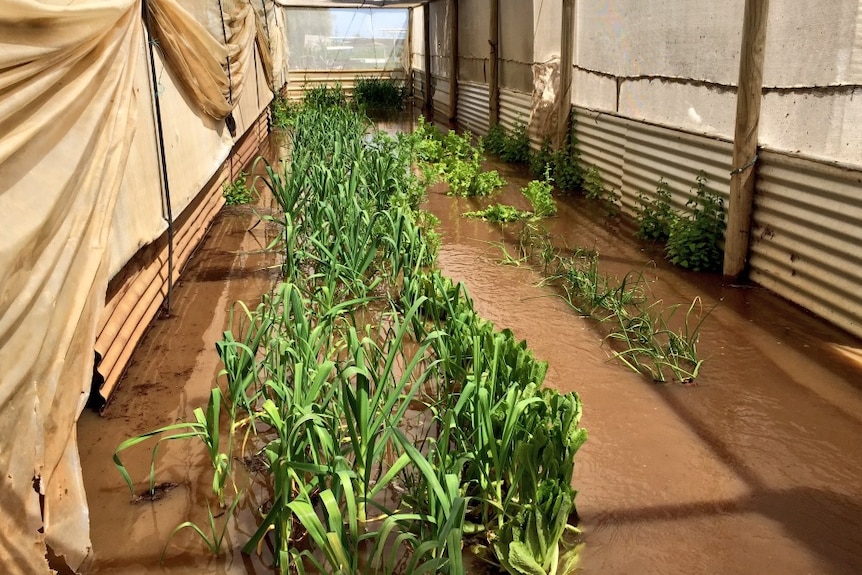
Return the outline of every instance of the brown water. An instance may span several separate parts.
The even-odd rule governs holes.
[[[493,242],[511,241],[515,233],[458,214],[484,206],[489,200],[451,199],[435,188],[429,196],[429,208],[441,218],[444,238],[438,262],[444,273],[466,283],[480,313],[528,341],[538,358],[550,361],[547,385],[580,392],[590,438],[577,457],[575,479],[586,546],[582,561],[583,573],[862,573],[862,343],[759,288],[727,285],[717,276],[682,272],[665,266],[658,252],[633,240],[631,225],[606,216],[598,205],[578,198],[561,198],[559,215],[547,224],[561,242],[599,250],[603,272],[621,277],[632,269],[643,271],[655,299],[687,305],[696,295],[715,308],[704,324],[699,353],[708,358],[695,387],[653,384],[614,361],[593,320],[578,317],[551,289],[536,287],[542,276],[526,267],[499,266],[500,250]],[[88,573],[268,573],[265,563],[237,552],[251,531],[250,511],[240,513],[237,530],[221,558],[212,558],[190,532],[180,533],[169,547],[165,567],[159,567],[159,556],[171,530],[185,519],[204,521],[209,465],[202,452],[179,444],[162,447],[156,475],[185,479],[159,502],[129,504],[129,493],[110,460],[115,446],[128,437],[185,418],[204,403],[219,368],[214,346],[225,327],[230,303],[239,298],[254,303],[273,281],[271,261],[257,252],[268,238],[248,208],[224,210],[177,288],[172,316],[156,322],[138,351],[104,419],[86,412],[79,425],[79,440],[91,515],[95,560]],[[528,179],[508,166],[496,166],[511,183],[498,200],[527,207],[518,190]],[[144,479],[149,465],[147,449],[129,459],[133,478]]]

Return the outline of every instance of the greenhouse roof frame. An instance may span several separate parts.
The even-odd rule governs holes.
[[[287,8],[403,8],[411,8],[427,4],[435,0],[276,0],[277,5]]]

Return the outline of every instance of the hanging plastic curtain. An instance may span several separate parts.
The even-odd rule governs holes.
[[[252,58],[258,26],[254,10],[248,0],[148,0],[147,4],[152,31],[170,67],[190,98],[207,114],[216,119],[224,119],[231,113],[250,74],[249,65]]]
[[[87,398],[93,366],[93,341],[107,281],[107,247],[113,210],[135,128],[135,97],[132,85],[141,40],[140,3],[136,0],[79,0],[64,6],[36,0],[0,0],[0,220],[4,234],[0,246],[0,413],[0,563],[5,573],[48,574],[45,542],[77,569],[90,550],[88,516],[76,441],[76,422]]]

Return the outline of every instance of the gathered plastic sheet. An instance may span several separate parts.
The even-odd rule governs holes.
[[[122,226],[116,208],[121,189],[129,185],[130,155],[141,151],[134,145],[136,130],[152,132],[152,117],[139,117],[151,95],[141,82],[147,66],[140,0],[75,0],[63,5],[47,0],[0,0],[0,215],[4,235],[0,247],[0,427],[0,568],[5,573],[47,573],[46,543],[75,570],[91,555],[88,513],[76,440],[76,423],[89,393],[96,333],[111,269],[113,226]],[[285,56],[283,25],[271,3],[256,10],[247,0],[150,0],[151,21],[159,47],[189,106],[218,121],[237,107],[248,78],[254,93],[257,83],[253,60],[257,45],[270,87],[280,80]],[[134,168],[132,176],[158,182],[158,172],[147,175]],[[150,134],[142,140],[149,154],[156,154]],[[138,186],[142,190],[158,194],[158,188]],[[154,234],[164,224],[156,220]],[[195,129],[212,129],[205,123]]]
[[[28,0],[0,0],[0,205],[4,240],[0,244],[0,362],[4,367],[0,380],[0,549],[5,573],[48,573],[44,539],[75,568],[89,553],[88,517],[75,436],[75,424],[89,392],[97,314],[103,303],[106,281],[105,253],[113,209],[135,125],[135,99],[131,87],[141,30],[139,25],[140,5],[136,0],[90,1],[60,6]],[[44,526],[39,497],[44,496]]]

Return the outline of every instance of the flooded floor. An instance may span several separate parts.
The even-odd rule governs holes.
[[[239,509],[236,522],[226,536],[221,557],[213,557],[201,539],[188,528],[174,537],[166,550],[165,546],[176,526],[189,519],[204,527],[209,536],[207,502],[211,492],[212,467],[199,441],[165,442],[159,447],[155,483],[174,482],[158,501],[130,503],[132,496],[112,460],[115,448],[124,440],[160,427],[194,419],[192,413],[196,407],[205,407],[221,366],[214,346],[227,328],[236,301],[244,301],[252,310],[280,277],[275,255],[263,252],[275,233],[258,219],[269,207],[232,206],[223,208],[175,287],[170,317],[156,319],[140,345],[102,418],[87,410],[78,423],[78,441],[89,504],[94,560],[83,572],[133,575],[157,572],[176,574],[223,573],[273,573],[261,559],[242,556],[238,550],[256,529],[251,503]],[[153,442],[120,454],[139,490],[144,492]],[[219,535],[225,519],[217,518],[217,531]],[[163,549],[166,557],[160,566]]]
[[[559,198],[559,215],[546,223],[560,244],[598,249],[603,272],[620,278],[632,270],[642,271],[649,283],[651,299],[685,306],[699,296],[707,309],[715,307],[703,325],[699,354],[708,359],[695,386],[653,384],[614,360],[594,321],[575,314],[550,288],[537,287],[542,275],[526,267],[500,266],[500,242],[513,244],[514,230],[460,217],[461,212],[484,207],[490,200],[448,198],[436,187],[429,195],[429,207],[441,220],[442,243],[438,263],[444,273],[467,284],[478,312],[528,341],[536,356],[551,363],[546,384],[581,394],[590,439],[578,455],[575,474],[578,507],[587,545],[581,562],[582,573],[716,573],[849,574],[862,572],[862,343],[760,288],[724,284],[720,277],[679,271],[664,264],[659,251],[633,240],[631,223],[607,217],[598,204],[579,198]],[[89,503],[95,559],[87,573],[270,573],[264,561],[240,555],[238,549],[251,533],[229,533],[222,558],[209,555],[201,539],[187,530],[174,537],[161,568],[158,560],[173,528],[188,518],[206,523],[205,497],[210,491],[204,452],[179,443],[161,446],[156,478],[180,483],[159,502],[134,504],[111,459],[115,446],[128,437],[191,417],[193,408],[204,405],[219,368],[214,346],[226,326],[231,303],[241,298],[252,306],[274,281],[273,262],[258,252],[267,242],[265,231],[249,208],[224,209],[176,289],[171,318],[157,320],[139,349],[104,417],[86,412],[79,423],[79,442]],[[520,169],[494,165],[510,182],[509,188],[493,200],[528,207],[518,191],[528,180]],[[148,449],[129,459],[133,478],[145,478],[149,465]],[[238,530],[251,529],[251,511],[241,511]]]

